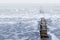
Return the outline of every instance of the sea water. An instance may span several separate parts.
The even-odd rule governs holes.
[[[40,6],[33,6],[27,7],[29,6],[23,7],[19,7],[21,6],[17,7],[13,6],[14,7],[10,6],[0,6],[0,40],[59,40],[60,38],[60,6],[44,6],[46,7]],[[49,38],[45,39],[41,39],[40,36],[40,25],[41,17],[44,17],[46,19],[47,27],[47,31]]]

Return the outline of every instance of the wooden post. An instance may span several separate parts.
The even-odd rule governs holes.
[[[47,31],[46,21],[45,18],[41,18],[40,30],[40,34],[41,38],[48,38]]]

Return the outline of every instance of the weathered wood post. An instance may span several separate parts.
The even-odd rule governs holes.
[[[48,38],[47,31],[46,21],[45,18],[41,18],[40,30],[40,37],[43,38]]]

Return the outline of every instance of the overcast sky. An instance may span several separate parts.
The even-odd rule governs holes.
[[[41,3],[39,4],[44,3],[60,3],[60,0],[0,0],[0,3]]]

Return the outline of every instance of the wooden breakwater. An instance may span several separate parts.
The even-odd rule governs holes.
[[[48,38],[47,29],[46,22],[45,18],[41,18],[40,30],[40,37],[43,38]]]

